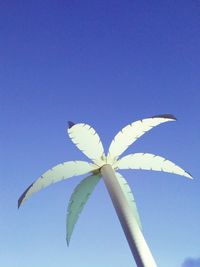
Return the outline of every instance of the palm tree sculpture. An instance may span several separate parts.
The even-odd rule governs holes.
[[[137,169],[161,171],[172,173],[192,178],[191,175],[170,161],[162,157],[147,153],[140,153],[130,154],[120,159],[117,158],[133,143],[146,132],[158,125],[165,122],[177,120],[172,115],[164,114],[137,121],[125,127],[116,135],[109,148],[108,155],[105,156],[102,144],[98,135],[91,126],[82,123],[76,124],[69,122],[68,134],[75,145],[89,158],[94,162],[90,163],[83,161],[71,161],[62,163],[47,171],[28,187],[18,200],[18,207],[29,198],[32,194],[49,185],[71,177],[90,173],[90,175],[81,181],[75,189],[70,199],[68,207],[67,226],[67,243],[69,243],[75,224],[82,209],[97,184],[102,177],[104,181],[113,203],[135,260],[138,267],[155,267],[157,266],[143,236],[141,229],[141,225],[135,201],[132,192],[125,179],[117,171],[121,169]]]

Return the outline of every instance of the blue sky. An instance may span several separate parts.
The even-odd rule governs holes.
[[[77,266],[88,267],[135,266],[131,253],[103,182],[98,185],[83,211],[75,228],[69,249],[65,240],[65,227],[67,204],[73,189],[83,177],[77,177],[50,187],[36,194],[17,211],[17,199],[25,188],[45,171],[58,163],[69,160],[86,159],[71,142],[67,135],[67,121],[85,122],[93,126],[101,137],[106,149],[114,136],[122,127],[136,120],[162,113],[171,113],[178,118],[177,122],[170,122],[157,127],[137,141],[127,152],[149,152],[164,156],[193,174],[195,180],[191,181],[183,177],[170,174],[144,171],[123,171],[134,193],[140,214],[146,239],[159,266],[164,267],[198,266],[200,254],[200,211],[200,188],[199,153],[200,149],[199,134],[200,130],[199,117],[200,81],[199,76],[200,48],[200,5],[198,0],[190,1],[140,1],[120,0],[96,1],[65,1],[61,0],[37,1],[11,1],[0,2],[0,110],[1,129],[0,134],[0,180],[1,184],[0,189],[0,265],[6,267],[30,267],[45,266],[52,267]]]

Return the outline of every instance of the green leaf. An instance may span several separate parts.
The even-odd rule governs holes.
[[[67,235],[66,240],[67,238],[67,243],[69,246],[69,244],[74,227],[78,219],[79,215],[87,201],[89,197],[93,191],[95,187],[101,178],[100,174],[96,175],[92,175],[87,177],[79,183],[72,194],[68,205],[67,214]]]
[[[97,165],[100,167],[104,164],[105,164],[104,157],[105,155],[103,146],[99,136],[96,132],[90,125],[83,123],[78,123],[69,128],[68,131],[69,136],[74,144],[90,159]]]
[[[177,165],[171,161],[168,160],[160,156],[148,153],[137,153],[133,154],[130,154],[120,159],[116,162],[113,167],[119,169],[133,169],[148,170],[161,171],[180,175],[184,176],[188,178],[193,179],[190,173],[187,172]]]
[[[135,200],[132,192],[131,189],[128,184],[125,178],[120,174],[116,172],[115,173],[117,178],[123,192],[130,206],[134,216],[141,230],[142,228],[140,217],[137,208]]]
[[[113,164],[124,151],[139,138],[154,127],[155,127],[160,124],[170,121],[172,121],[176,120],[174,116],[169,114],[162,114],[164,115],[159,115],[141,120],[136,121],[128,125],[121,130],[114,138],[110,145],[107,159],[107,163],[112,164]]]
[[[64,162],[55,166],[47,171],[28,187],[20,197],[18,201],[18,208],[23,203],[34,193],[50,185],[58,182],[72,177],[75,176],[81,175],[95,171],[98,167],[94,164],[89,163],[84,161],[67,161],[69,162]]]

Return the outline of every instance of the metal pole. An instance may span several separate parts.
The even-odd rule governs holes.
[[[136,263],[138,267],[157,267],[157,266],[149,248],[139,227],[134,217],[127,201],[121,189],[112,167],[108,163],[101,168],[101,173],[103,177],[106,186],[111,198],[116,211],[124,232],[130,248]]]

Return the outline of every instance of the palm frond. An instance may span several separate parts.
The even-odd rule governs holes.
[[[96,164],[100,167],[104,161],[103,162],[104,155],[104,151],[103,146],[99,137],[99,136],[93,128],[87,124],[81,123],[77,124],[75,124],[68,128],[68,133],[71,139],[76,146],[89,158]]]
[[[51,169],[47,171],[42,175],[34,182],[30,185],[20,197],[18,201],[18,207],[34,193],[52,184],[71,177],[80,175],[88,173],[93,171],[97,169],[96,165],[87,162],[81,161],[68,161],[70,162],[65,162],[57,165]]]
[[[148,153],[136,153],[134,154],[130,154],[118,160],[113,166],[114,168],[121,169],[136,169],[149,170],[160,171],[177,174],[192,179],[192,176],[187,172],[178,166],[174,163],[160,156]]]
[[[148,131],[152,129],[154,127],[162,123],[175,120],[175,116],[167,114],[162,114],[164,115],[159,115],[141,120],[136,121],[131,124],[128,125],[121,130],[115,137],[111,143],[110,147],[109,147],[107,163],[108,163],[112,164],[115,160],[116,161],[119,156],[132,144],[140,137]]]
[[[68,205],[67,222],[67,235],[66,240],[67,238],[67,242],[68,246],[69,244],[74,227],[83,208],[92,192],[99,181],[101,177],[101,175],[96,174],[98,175],[92,175],[87,177],[79,183],[72,194]]]
[[[138,212],[135,200],[132,192],[131,189],[128,184],[126,180],[120,173],[116,172],[115,173],[121,188],[123,192],[125,197],[126,197],[128,204],[130,207],[133,213],[133,215],[137,222],[140,228],[142,229],[140,217]]]

